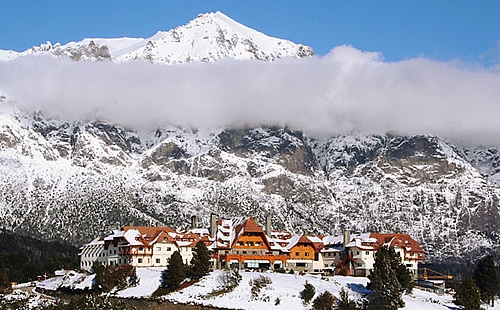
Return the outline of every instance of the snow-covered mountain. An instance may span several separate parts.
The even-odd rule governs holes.
[[[269,61],[287,57],[301,58],[315,55],[310,47],[284,40],[270,37],[243,25],[237,22],[220,12],[212,13],[201,14],[187,24],[168,31],[159,31],[150,38],[126,38],[104,39],[100,38],[88,39],[63,45],[47,43],[32,48],[20,53],[9,51],[0,51],[0,60],[10,60],[19,56],[51,54],[57,57],[67,56],[75,60],[103,60],[110,59],[117,62],[136,60],[145,60],[155,63],[163,63],[170,64],[194,62],[210,62],[226,58],[237,59],[253,59]]]
[[[272,215],[275,228],[320,233],[339,233],[345,228],[360,231],[409,233],[421,242],[429,260],[469,258],[484,252],[500,253],[499,168],[498,149],[464,147],[430,135],[403,136],[393,135],[352,135],[315,139],[296,129],[276,126],[238,127],[210,129],[190,129],[165,125],[150,131],[131,130],[115,124],[94,120],[83,122],[54,119],[40,113],[29,112],[17,107],[14,101],[0,93],[0,227],[49,239],[63,239],[79,245],[92,239],[103,230],[108,231],[133,221],[135,225],[160,223],[177,227],[187,225],[192,214],[197,214],[205,227],[212,212],[221,217],[252,215],[263,224],[266,215]],[[181,63],[193,61],[213,61],[224,58],[273,60],[284,57],[305,57],[314,54],[309,47],[268,37],[235,22],[221,13],[202,14],[186,25],[166,32],[160,32],[148,39],[90,39],[64,45],[45,44],[22,53],[2,52],[0,58],[11,59],[25,55],[65,55],[77,60],[106,60],[123,61],[146,59],[156,63]]]
[[[344,227],[359,231],[406,232],[422,242],[428,258],[438,260],[446,258],[465,257],[500,248],[499,230],[500,226],[499,189],[491,183],[457,150],[457,146],[433,136],[340,136],[319,140],[309,138],[299,131],[280,127],[265,127],[201,131],[170,127],[160,128],[151,132],[133,132],[115,125],[97,122],[85,123],[70,123],[46,119],[40,114],[32,116],[17,111],[3,112],[0,119],[0,225],[15,231],[70,241],[76,244],[86,242],[103,230],[109,230],[131,222],[138,224],[153,224],[159,222],[176,227],[187,225],[191,215],[196,214],[207,227],[210,212],[220,216],[253,215],[263,223],[265,215],[272,215],[274,226],[299,232],[305,230],[318,233],[340,233]]]

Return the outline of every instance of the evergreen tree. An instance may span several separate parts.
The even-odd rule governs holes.
[[[492,306],[494,306],[494,299],[499,290],[500,282],[495,265],[494,256],[488,255],[480,259],[474,271],[473,278],[476,284],[480,291],[481,298],[484,302],[491,303]]]
[[[477,310],[481,309],[481,302],[479,289],[474,282],[473,278],[465,278],[456,288],[456,292],[454,296],[454,303],[465,308],[465,310]]]
[[[312,309],[317,310],[329,310],[333,309],[333,306],[335,302],[335,298],[330,292],[326,291],[321,294],[313,301],[313,305]]]
[[[368,289],[372,290],[371,300],[368,305],[368,309],[395,310],[404,306],[404,302],[402,299],[401,287],[398,281],[396,273],[391,264],[391,259],[389,247],[382,247],[376,252],[376,256],[373,270],[369,277],[370,282],[367,287]]]
[[[300,292],[300,295],[303,300],[307,303],[314,297],[315,293],[315,288],[313,285],[306,281],[306,282],[304,285],[304,290]]]
[[[11,282],[7,273],[6,271],[0,270],[0,294],[3,293],[4,290],[7,290],[11,288]]]
[[[342,288],[340,292],[340,299],[338,302],[338,309],[341,310],[356,310],[356,305],[354,301],[350,299],[349,300],[348,291],[344,288]]]
[[[198,278],[202,277],[207,274],[210,270],[211,265],[210,260],[210,255],[208,249],[203,241],[199,241],[195,247],[193,253],[193,257],[191,261],[190,276],[193,277]]]
[[[404,264],[401,263],[401,258],[399,254],[391,247],[387,248],[390,260],[391,268],[395,271],[397,279],[401,287],[401,292],[403,293],[410,294],[414,286],[414,282],[412,276]]]
[[[106,271],[106,267],[102,264],[97,261],[94,261],[92,266],[91,271],[96,275],[95,278],[95,284],[98,289],[102,289],[102,285],[105,277]]]
[[[168,268],[162,272],[162,286],[173,290],[179,287],[180,283],[186,278],[186,268],[182,261],[182,258],[179,251],[175,251],[169,259],[168,262]]]

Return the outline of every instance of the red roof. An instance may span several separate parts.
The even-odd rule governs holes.
[[[176,231],[169,227],[149,226],[124,226],[122,230],[127,231],[130,229],[134,229],[138,231],[141,235],[141,242],[142,242],[146,245],[155,240],[156,237],[163,232],[165,233],[172,232],[176,233],[174,232]]]
[[[421,245],[408,234],[389,234],[371,233],[369,237],[377,239],[378,246],[387,245],[393,247],[395,246],[403,248],[407,252],[411,252],[424,253],[420,246]]]
[[[245,221],[244,226],[244,231],[247,232],[254,232],[263,233],[263,231],[261,227],[257,224],[253,218],[254,217],[250,217]]]

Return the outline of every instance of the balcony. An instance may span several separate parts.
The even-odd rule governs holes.
[[[246,260],[267,260],[271,262],[269,263],[273,263],[276,261],[280,260],[284,262],[285,262],[289,259],[289,255],[275,255],[271,253],[272,254],[223,254],[219,256],[219,260],[229,262],[235,260],[236,260],[240,262],[244,262]]]

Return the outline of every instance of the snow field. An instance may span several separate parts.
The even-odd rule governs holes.
[[[161,278],[161,272],[166,268],[136,268],[136,272],[139,279],[139,285],[125,289],[116,293],[116,297],[129,298],[139,298],[143,297],[145,298],[150,297],[153,292],[157,290],[160,284]]]

